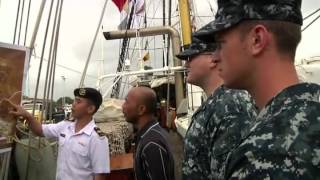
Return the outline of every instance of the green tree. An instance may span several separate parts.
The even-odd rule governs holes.
[[[72,104],[73,103],[73,99],[69,97],[61,97],[56,101],[56,105],[58,106],[62,106],[63,98],[65,98],[65,103],[68,104]]]

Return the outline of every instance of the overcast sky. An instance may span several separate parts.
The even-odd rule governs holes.
[[[56,79],[55,98],[60,97],[64,95],[73,97],[72,90],[78,86],[83,68],[88,55],[95,31],[97,27],[100,14],[105,0],[64,0],[58,50]],[[108,41],[104,40],[100,31],[92,56],[85,83],[88,86],[95,86],[97,77],[99,72],[110,73],[115,72],[119,56],[119,40]],[[0,42],[12,43],[14,31],[16,14],[18,5],[18,0],[0,0]],[[320,38],[319,34],[320,30],[320,20],[319,20],[302,33],[302,39],[297,52],[297,61],[303,58],[308,58],[312,56],[320,56],[320,50],[319,46]],[[196,25],[200,27],[213,19],[213,13],[210,9],[210,4],[216,11],[216,6],[213,0],[194,0],[195,14],[202,17],[196,18]],[[120,20],[120,14],[116,6],[109,0],[103,22],[103,31],[107,31],[116,30]],[[152,17],[158,18],[162,17],[162,0],[153,0],[147,1],[147,6],[148,26],[162,25],[162,19],[152,19]],[[41,56],[41,51],[44,35],[44,31],[48,16],[48,12],[51,1],[47,1],[36,43],[35,51],[37,56]],[[27,84],[27,92],[30,96],[34,96],[34,87],[35,85],[39,59],[32,58],[30,63],[29,80]],[[28,46],[41,0],[33,0],[31,6],[31,12],[27,40]],[[320,0],[304,0],[302,4],[302,10],[304,17],[320,7]],[[147,63],[152,66],[160,66],[162,62],[161,50],[151,51],[151,60]],[[173,0],[172,14],[173,18],[172,22],[178,30],[179,27],[176,8],[177,4],[176,0]],[[161,36],[155,39],[147,38],[151,47],[162,48],[163,46],[160,40]],[[303,23],[305,25],[318,16],[320,12]],[[139,53],[135,52],[131,58],[136,58]],[[130,47],[133,47],[135,41],[133,39]],[[42,87],[44,80],[44,72],[42,75]],[[27,6],[28,0],[26,0],[25,9],[25,15]],[[61,76],[66,77],[66,82],[62,80]],[[22,30],[21,37],[24,37],[24,30]],[[25,28],[25,18],[22,28]],[[46,62],[42,68],[46,69]],[[23,43],[23,38],[21,38],[20,44]],[[40,98],[43,90],[40,89]],[[103,66],[101,60],[104,59]],[[46,58],[48,52],[46,51]]]

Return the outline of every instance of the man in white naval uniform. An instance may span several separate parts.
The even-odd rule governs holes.
[[[9,113],[14,115],[22,117],[26,119],[32,131],[39,136],[44,136],[48,138],[57,138],[59,141],[59,150],[57,164],[57,169],[56,180],[100,180],[106,178],[106,174],[110,172],[110,164],[108,140],[96,125],[92,117],[93,115],[98,109],[102,102],[102,96],[98,91],[92,88],[79,88],[74,90],[75,99],[72,106],[72,115],[74,120],[64,121],[54,124],[41,124],[33,118],[33,116],[22,108],[22,107],[9,102],[13,107],[14,110]]]

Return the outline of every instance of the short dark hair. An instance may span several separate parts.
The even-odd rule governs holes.
[[[239,25],[242,36],[244,38],[251,29],[255,26],[259,24],[263,25],[264,26],[274,35],[278,51],[281,53],[287,54],[294,59],[297,47],[301,39],[301,27],[300,25],[289,22],[284,21],[268,20],[245,20],[247,21],[242,21]]]
[[[94,106],[95,109],[93,113],[94,114],[98,111],[99,107],[97,107],[95,103],[90,99],[86,99],[87,103],[90,105]]]

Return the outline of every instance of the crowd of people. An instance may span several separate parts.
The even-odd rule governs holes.
[[[213,21],[192,34],[192,44],[176,56],[184,61],[187,69],[187,82],[201,87],[208,97],[193,115],[184,140],[184,159],[182,165],[182,180],[221,179],[320,179],[320,85],[299,81],[294,64],[296,50],[301,38],[301,27],[303,19],[301,12],[301,0],[218,0],[218,10]],[[101,93],[92,88],[79,88],[74,91],[75,99],[72,109],[73,120],[63,121],[56,124],[42,125],[21,107],[10,102],[13,109],[10,113],[16,116],[23,116],[28,122],[33,132],[40,136],[57,138],[59,142],[57,180],[85,179],[104,179],[106,174],[110,172],[110,165],[108,153],[108,142],[105,136],[96,126],[92,117],[102,103]],[[175,180],[174,161],[171,146],[168,142],[168,133],[160,126],[155,117],[157,105],[155,92],[149,87],[135,87],[130,90],[123,105],[123,112],[127,121],[133,124],[137,131],[135,138],[134,165],[135,178],[139,180]]]

